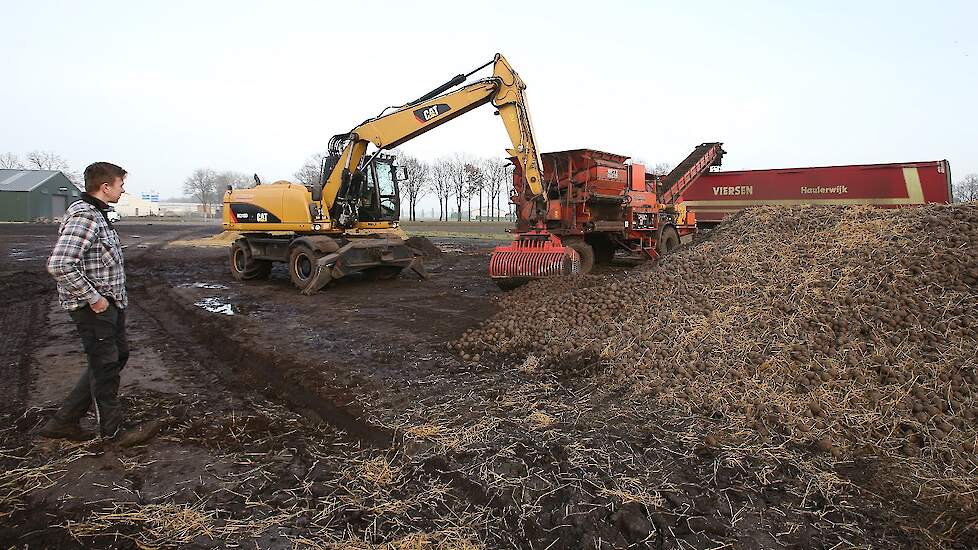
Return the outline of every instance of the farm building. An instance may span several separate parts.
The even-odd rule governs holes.
[[[199,203],[189,202],[183,202],[163,201],[158,204],[159,215],[164,216],[184,216],[210,218],[219,217],[221,212],[222,205],[220,202],[205,206]]]
[[[0,221],[31,221],[44,219],[49,220],[59,219],[64,213],[67,206],[81,197],[81,192],[61,171],[36,170],[0,169]]]
[[[121,217],[141,217],[159,214],[159,204],[130,193],[123,193],[118,202],[114,205],[114,209],[118,212]]]

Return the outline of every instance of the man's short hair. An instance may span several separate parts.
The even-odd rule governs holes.
[[[92,193],[97,192],[103,183],[113,183],[116,178],[123,178],[127,175],[127,171],[117,165],[106,162],[96,162],[89,165],[84,171],[85,189],[87,193]]]

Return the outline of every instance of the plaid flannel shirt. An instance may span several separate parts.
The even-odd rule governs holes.
[[[119,308],[125,308],[128,303],[125,285],[123,253],[118,235],[98,208],[84,200],[73,202],[67,209],[59,230],[59,238],[47,263],[47,269],[57,282],[60,304],[64,309],[73,310],[96,303],[101,297],[111,298]]]

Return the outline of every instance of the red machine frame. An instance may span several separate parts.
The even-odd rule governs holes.
[[[542,219],[534,216],[539,203],[531,194],[518,163],[514,162],[512,202],[517,211],[516,239],[510,246],[496,248],[490,262],[490,276],[496,279],[536,277],[589,271],[593,263],[609,263],[616,251],[622,249],[646,258],[654,258],[679,246],[681,238],[696,231],[696,218],[680,204],[672,204],[672,200],[712,166],[719,164],[724,153],[720,143],[703,143],[671,173],[662,178],[646,173],[644,165],[627,162],[630,157],[588,149],[569,150],[542,154],[544,186],[546,194],[546,212]],[[660,202],[659,195],[670,198],[667,205]],[[563,259],[556,250],[565,250]]]

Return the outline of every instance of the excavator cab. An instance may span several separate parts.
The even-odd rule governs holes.
[[[360,201],[359,212],[361,221],[375,222],[386,221],[396,222],[399,218],[399,199],[398,172],[404,172],[394,164],[395,157],[386,155],[377,155],[364,170],[366,177],[366,181]]]
[[[394,164],[396,157],[377,153],[354,172],[344,171],[344,177],[331,210],[331,214],[340,227],[350,228],[360,222],[373,223],[391,222],[396,224],[399,219],[399,200],[398,175],[405,173],[405,169]],[[326,160],[335,165],[334,155]],[[317,196],[314,191],[313,200]]]

